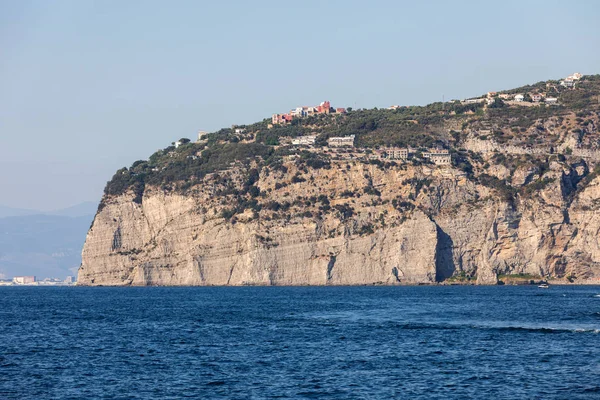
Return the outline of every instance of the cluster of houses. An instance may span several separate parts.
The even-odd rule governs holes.
[[[487,105],[490,105],[494,103],[496,98],[501,98],[499,99],[510,101],[512,100],[518,103],[525,101],[526,97],[522,94],[518,94],[514,95],[506,93],[497,94],[496,92],[488,92],[486,97],[470,99],[467,99],[462,102],[464,104],[470,104],[481,103],[486,102]],[[528,93],[532,103],[538,103],[543,102],[547,104],[557,104],[558,99],[554,97],[546,97],[542,94],[538,93]]]
[[[395,160],[406,160],[413,156],[418,151],[413,148],[407,148],[389,147],[387,148],[381,148],[376,151],[376,158],[380,159]],[[448,149],[432,148],[427,151],[422,153],[422,157],[429,160],[437,165],[451,165],[451,156]]]
[[[333,137],[328,138],[328,147],[333,148],[350,147],[354,147],[355,135],[351,135],[347,136]],[[295,146],[310,146],[314,145],[317,137],[317,135],[307,135],[303,136],[300,136],[293,139],[292,140],[291,144]]]
[[[375,150],[375,154],[370,156],[371,159],[390,160],[399,160],[403,161],[407,160],[417,153],[417,149],[412,148],[386,147]],[[451,155],[447,149],[434,148],[422,153],[422,158],[428,159],[436,165],[451,165]],[[328,148],[354,148],[355,135],[332,137],[328,138]],[[311,146],[315,144],[317,135],[305,135],[293,139],[291,144],[295,146]]]
[[[531,97],[531,102],[535,103],[539,103],[543,101],[544,103],[549,104],[556,104],[558,103],[558,99],[554,97],[546,97],[542,94],[538,93],[532,93],[528,95]],[[522,94],[518,94],[513,97],[515,102],[524,102],[526,97]]]
[[[286,114],[273,114],[272,119],[272,125],[281,124],[287,124],[291,122],[294,118],[301,118],[317,114],[331,114],[335,113],[342,114],[346,112],[346,108],[335,108],[331,107],[331,103],[329,101],[325,101],[316,106],[306,106],[298,107],[292,110]]]
[[[488,92],[486,97],[463,100],[462,104],[472,104],[485,102],[489,105],[493,104],[496,97],[497,97],[503,100],[512,100],[518,103],[525,101],[526,97],[524,94],[518,94],[514,95],[506,93],[497,94],[496,92]],[[545,95],[538,93],[527,93],[531,99],[531,102],[535,103],[558,104],[558,99],[554,97],[546,97]],[[575,83],[581,79],[583,75],[577,72],[560,81],[560,85],[564,87],[570,88],[574,87]]]
[[[347,136],[337,137],[332,137],[328,138],[328,147],[334,148],[345,147],[354,147],[354,143],[355,135],[351,135]],[[307,135],[294,138],[291,143],[296,146],[310,146],[314,145],[317,137],[317,135]]]

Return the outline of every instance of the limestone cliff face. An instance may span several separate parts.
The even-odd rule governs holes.
[[[560,278],[594,279],[600,277],[600,218],[597,211],[600,201],[600,177],[594,180],[581,191],[574,189],[582,171],[555,163],[543,174],[550,183],[529,197],[506,202],[490,189],[467,179],[462,173],[450,167],[396,165],[385,169],[375,165],[349,161],[336,163],[331,169],[298,169],[289,161],[286,171],[262,171],[256,185],[262,194],[255,197],[252,206],[239,205],[240,198],[227,193],[243,184],[243,169],[236,168],[209,176],[184,192],[147,187],[140,202],[133,193],[105,197],[87,237],[78,278],[79,285],[311,285],[416,284],[442,282],[454,276],[469,276],[481,284],[495,284],[498,274],[524,273]],[[524,183],[534,171],[523,170],[512,179]],[[227,211],[237,207],[233,217]],[[507,173],[498,168],[497,173],[503,176]]]

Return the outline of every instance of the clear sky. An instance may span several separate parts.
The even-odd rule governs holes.
[[[556,79],[577,71],[586,74],[600,74],[600,1],[368,1],[182,1],[87,0],[57,1],[0,0],[0,205],[47,210],[65,207],[87,200],[99,201],[104,185],[118,168],[127,166],[182,137],[194,138],[198,130],[212,131],[233,124],[250,123],[299,105],[308,105],[330,100],[333,106],[372,107],[417,104],[476,95],[548,79]]]

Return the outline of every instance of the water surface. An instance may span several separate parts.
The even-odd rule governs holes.
[[[0,399],[68,399],[91,398],[115,399],[244,398],[313,398],[326,399],[367,398],[417,398],[446,399],[479,398],[600,399],[600,286],[554,286],[547,290],[534,287],[453,287],[314,287],[156,288],[0,287]]]

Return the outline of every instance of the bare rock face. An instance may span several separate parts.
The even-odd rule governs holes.
[[[521,167],[516,170],[512,178],[512,184],[516,186],[521,186],[531,182],[531,181],[535,179],[536,175],[538,172],[537,168],[533,166],[528,166],[524,167]]]
[[[335,168],[299,171],[290,162],[287,173],[262,173],[256,185],[264,195],[255,198],[254,209],[240,207],[233,218],[223,212],[234,207],[235,197],[217,191],[220,176],[207,177],[188,192],[164,191],[158,188],[146,188],[140,203],[132,192],[116,196],[106,196],[90,230],[84,247],[78,281],[80,285],[292,285],[431,284],[459,276],[468,276],[480,284],[496,284],[500,274],[526,274],[558,278],[597,279],[600,275],[600,216],[596,211],[600,205],[600,177],[579,192],[574,186],[584,172],[555,163],[541,177],[543,184],[530,198],[520,197],[511,202],[498,197],[490,188],[477,184],[452,168],[419,167],[402,165],[386,169],[366,164],[348,162]],[[522,170],[516,180],[523,185],[535,171]],[[240,172],[232,168],[227,179],[241,183]],[[497,174],[508,177],[500,168]],[[289,179],[302,174],[303,179]]]
[[[219,219],[207,220],[205,215],[195,212],[193,203],[182,195],[149,197],[142,207],[123,197],[104,208],[98,215],[88,235],[78,282],[84,285],[351,285],[370,283],[433,283],[435,279],[437,233],[436,226],[424,213],[416,211],[410,218],[393,228],[379,230],[369,236],[340,236],[320,238],[319,227],[316,223],[301,221],[271,228],[258,222],[230,224]]]
[[[491,175],[501,180],[506,179],[510,177],[510,170],[504,166],[502,165],[498,164],[490,167],[487,172]]]

